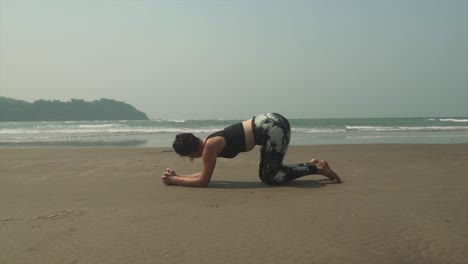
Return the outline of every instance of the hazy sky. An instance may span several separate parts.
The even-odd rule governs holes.
[[[261,112],[276,111],[292,118],[309,117],[347,117],[468,116],[468,0],[381,0],[240,1],[232,0],[154,1],[80,0],[74,1],[0,0],[0,95],[30,101],[41,99],[67,100],[74,98],[89,100],[108,98],[125,101],[145,112],[152,118],[178,119],[201,118],[245,118]]]

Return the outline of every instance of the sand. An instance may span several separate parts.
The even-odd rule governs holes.
[[[303,162],[312,158],[327,159],[344,181],[343,185],[321,181],[322,176],[308,176],[285,186],[271,187],[259,182],[257,174],[258,149],[240,155],[234,160],[220,158],[209,188],[163,186],[159,176],[166,167],[174,168],[179,174],[198,172],[200,161],[191,162],[187,159],[180,158],[168,148],[0,148],[0,263],[247,263],[425,263],[468,263],[468,149],[468,145],[456,144],[452,145],[359,145],[291,146],[285,162]]]

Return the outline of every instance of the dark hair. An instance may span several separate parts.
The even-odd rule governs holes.
[[[198,146],[200,143],[200,139],[192,134],[193,133],[180,133],[178,134],[177,134],[172,146],[176,153],[182,156],[186,156],[191,153],[197,150]]]

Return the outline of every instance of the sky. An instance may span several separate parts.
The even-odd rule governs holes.
[[[74,1],[0,0],[0,96],[30,101],[40,99],[68,101],[72,98],[91,100],[109,98],[130,103],[153,119],[244,119],[263,112],[278,112],[291,118],[402,117],[468,117],[468,1],[464,0],[360,0],[272,1],[246,0],[152,1],[86,0]]]

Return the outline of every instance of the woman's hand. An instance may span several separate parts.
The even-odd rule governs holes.
[[[161,178],[163,183],[167,185],[169,185],[173,184],[172,179],[173,176],[177,176],[177,175],[173,169],[167,168],[165,172],[163,174]]]

